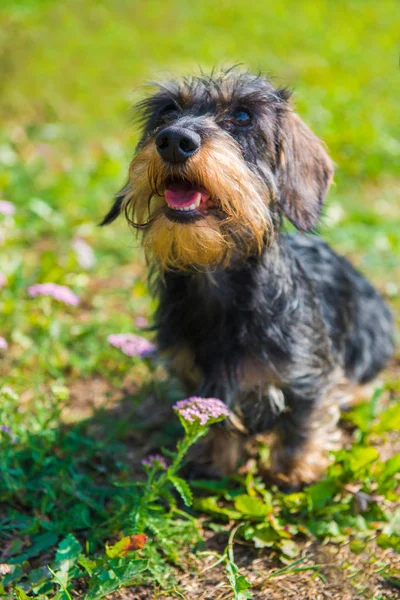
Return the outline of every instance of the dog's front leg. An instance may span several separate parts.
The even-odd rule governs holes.
[[[288,410],[281,415],[277,430],[276,440],[271,450],[271,466],[269,472],[275,482],[283,488],[296,489],[316,481],[321,478],[329,463],[329,451],[339,448],[341,435],[337,426],[340,415],[339,407],[333,400],[331,394],[327,393],[322,399],[311,400],[300,396],[292,396],[288,403]]]
[[[190,449],[188,457],[189,461],[186,472],[189,477],[196,478],[217,478],[234,473],[242,455],[244,438],[239,432],[230,430],[222,423],[211,427],[208,434]]]
[[[186,473],[191,478],[217,478],[235,473],[238,465],[244,453],[244,444],[247,437],[247,431],[240,419],[231,408],[230,416],[225,420],[212,426],[206,436],[198,441],[189,451]],[[196,390],[195,395],[202,397],[213,397],[221,399],[229,406],[235,405],[234,399],[235,393],[226,382],[224,375],[214,375],[210,377],[205,377]]]

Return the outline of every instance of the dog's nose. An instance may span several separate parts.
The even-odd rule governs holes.
[[[180,163],[185,161],[196,152],[200,149],[201,143],[201,138],[197,133],[191,130],[171,126],[162,130],[157,136],[155,141],[159,155],[166,161],[170,163]]]

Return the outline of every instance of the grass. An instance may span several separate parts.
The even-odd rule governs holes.
[[[144,92],[136,86],[166,71],[180,72],[239,61],[274,73],[278,80],[293,87],[299,113],[327,143],[337,166],[336,181],[329,197],[320,233],[371,277],[398,312],[400,264],[399,143],[395,82],[398,78],[396,3],[308,1],[245,6],[237,1],[216,3],[98,1],[4,0],[0,9],[0,114],[5,126],[0,133],[0,198],[14,203],[15,215],[0,218],[0,271],[7,279],[0,292],[0,332],[9,349],[1,354],[0,382],[0,592],[5,598],[94,599],[105,597],[198,597],[214,589],[217,597],[314,597],[324,593],[343,598],[398,598],[399,574],[394,553],[400,549],[398,476],[400,468],[399,360],[394,360],[374,394],[344,419],[348,443],[336,457],[324,480],[297,493],[285,495],[261,482],[253,458],[241,474],[223,481],[198,481],[192,483],[193,503],[188,508],[171,489],[154,503],[154,516],[144,524],[145,546],[135,548],[135,517],[145,473],[139,462],[147,454],[164,447],[173,451],[183,432],[170,407],[183,394],[177,382],[166,377],[165,365],[127,357],[106,342],[109,334],[124,332],[143,334],[137,317],[150,319],[155,305],[146,288],[146,270],[134,239],[123,221],[103,230],[97,227],[115,191],[122,185],[137,134],[128,121],[128,104]],[[48,280],[69,287],[80,297],[79,307],[66,306],[46,298],[30,298],[28,286]],[[78,237],[92,248],[95,260],[85,265],[72,244]],[[251,452],[266,455],[264,440],[258,439]]]

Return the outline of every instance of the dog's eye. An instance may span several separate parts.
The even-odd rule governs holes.
[[[249,113],[247,111],[243,110],[237,110],[233,115],[233,122],[235,126],[244,127],[248,127],[251,123],[251,117]]]
[[[169,118],[178,112],[178,108],[175,104],[171,103],[162,108],[159,113],[159,118],[163,119],[165,118]]]

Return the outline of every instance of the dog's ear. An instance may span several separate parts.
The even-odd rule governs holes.
[[[287,217],[299,230],[306,231],[312,230],[318,221],[326,194],[333,177],[333,164],[326,151],[322,142],[295,113],[288,111],[283,115],[283,134],[281,141],[278,176],[278,204]]]
[[[131,190],[129,181],[115,196],[115,200],[110,210],[105,216],[99,225],[102,226],[107,225],[113,222],[121,213],[125,198]]]

